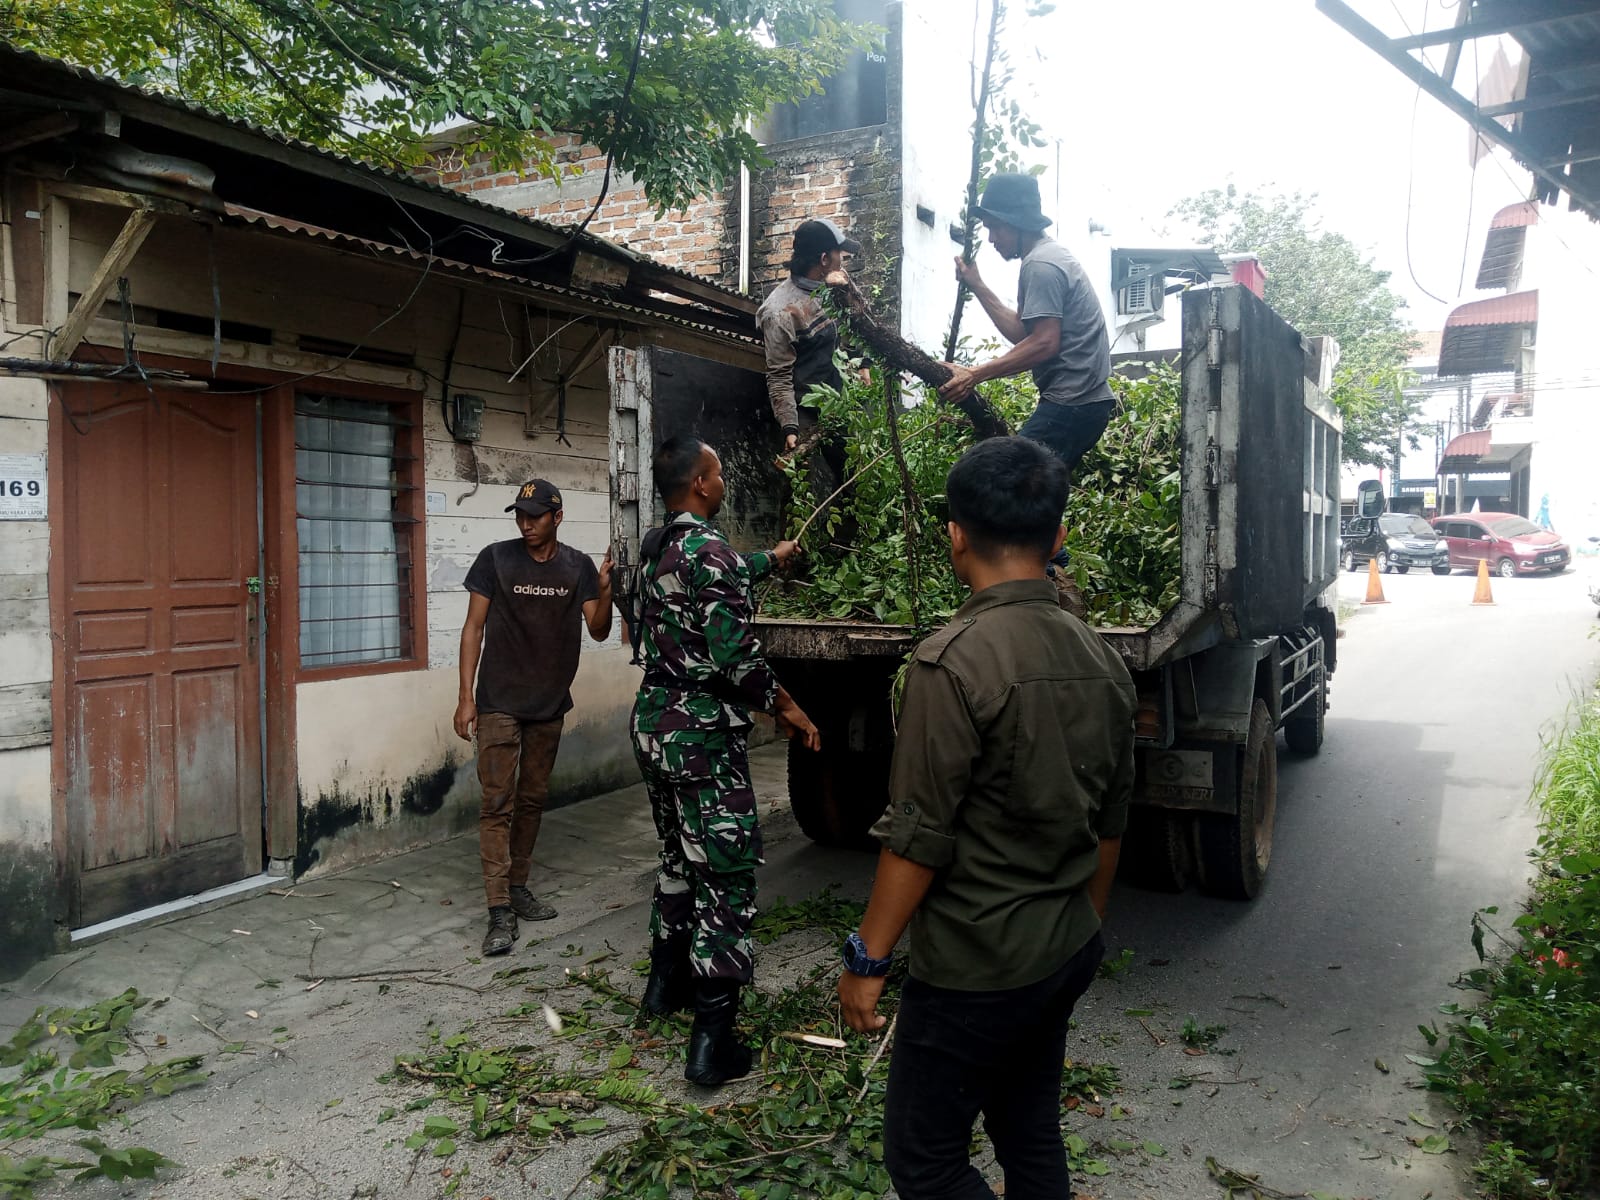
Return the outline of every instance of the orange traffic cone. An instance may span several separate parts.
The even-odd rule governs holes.
[[[1494,605],[1495,602],[1492,597],[1487,561],[1479,559],[1475,592],[1472,602],[1473,605]]]
[[[1365,600],[1362,602],[1366,605],[1384,604],[1388,603],[1383,593],[1377,561],[1369,558],[1369,573],[1367,590]]]

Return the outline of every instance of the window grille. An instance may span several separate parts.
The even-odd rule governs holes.
[[[322,395],[300,394],[295,403],[296,505],[299,571],[300,664],[309,668],[394,661],[412,657],[413,548],[414,520],[406,514],[402,501],[412,488],[405,482],[409,425],[394,405]]]

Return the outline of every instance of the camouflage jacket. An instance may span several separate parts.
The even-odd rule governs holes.
[[[647,537],[641,583],[642,594],[639,639],[646,672],[632,714],[635,731],[650,733],[747,728],[751,723],[749,709],[771,711],[776,705],[778,682],[765,660],[754,627],[753,585],[771,573],[776,559],[766,550],[741,557],[710,521],[689,513],[672,513],[665,528]]]

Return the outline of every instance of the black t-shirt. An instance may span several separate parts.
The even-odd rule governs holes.
[[[584,602],[598,597],[598,570],[588,555],[562,543],[550,560],[541,563],[532,559],[520,538],[485,546],[464,579],[466,589],[489,599],[490,604],[476,686],[476,703],[479,711],[504,714],[526,721],[554,720],[572,708],[570,687],[578,668]]]

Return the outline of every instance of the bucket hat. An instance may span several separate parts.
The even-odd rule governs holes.
[[[1053,222],[1042,211],[1037,179],[1032,175],[1001,173],[989,179],[975,213],[983,221],[1002,223],[1029,233],[1041,232]]]

